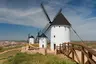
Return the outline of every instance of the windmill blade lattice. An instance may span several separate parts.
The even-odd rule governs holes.
[[[41,3],[41,7],[43,10],[43,11],[45,14],[50,24],[51,22],[51,21],[43,5],[43,3]]]
[[[42,33],[45,33],[49,26],[50,26],[49,22],[44,28],[42,31]]]

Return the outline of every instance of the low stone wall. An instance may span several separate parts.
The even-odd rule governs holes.
[[[40,53],[44,55],[48,54],[47,53],[47,50],[44,48],[42,48],[30,50],[28,46],[24,47],[23,46],[21,52],[31,54]]]

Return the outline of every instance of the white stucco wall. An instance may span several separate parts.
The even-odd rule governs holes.
[[[43,38],[39,38],[39,48],[44,48],[42,47],[43,45],[45,49],[47,46],[47,39],[42,37]]]
[[[29,44],[34,44],[35,39],[33,38],[29,38]]]
[[[57,47],[58,45],[63,43],[66,42],[70,42],[70,27],[67,25],[58,26],[54,25],[55,26],[51,26],[51,36],[50,41],[51,39],[51,50],[54,50],[54,45],[55,43]]]

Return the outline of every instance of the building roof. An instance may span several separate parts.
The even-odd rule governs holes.
[[[56,17],[54,19],[51,25],[67,25],[71,26],[71,25],[68,20],[64,17],[64,16],[61,12],[59,13],[58,13]]]
[[[39,36],[40,37],[42,37],[47,38],[47,37],[44,33]]]
[[[30,35],[32,36],[27,37],[30,38],[34,38],[34,36]]]

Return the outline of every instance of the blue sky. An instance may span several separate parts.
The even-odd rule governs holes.
[[[95,30],[96,24],[96,13],[95,15],[96,9],[96,0],[0,0],[0,40],[24,40],[22,39],[26,40],[28,33],[30,33],[35,36],[37,32],[40,29],[44,28],[44,27],[48,22],[40,6],[40,3],[43,2],[48,13],[51,19],[51,21],[52,21],[56,14],[59,10],[61,8],[63,9],[62,12],[64,15],[69,21],[72,25],[73,27],[77,32],[83,40],[96,40],[96,28]],[[77,38],[74,33],[72,33],[72,37],[71,37],[73,40]]]
[[[29,33],[35,36],[35,35],[38,30],[37,28],[30,26],[18,25],[14,24],[0,23],[0,39],[3,40],[26,40],[27,38],[27,36]],[[37,29],[37,30],[36,31],[36,29]]]

